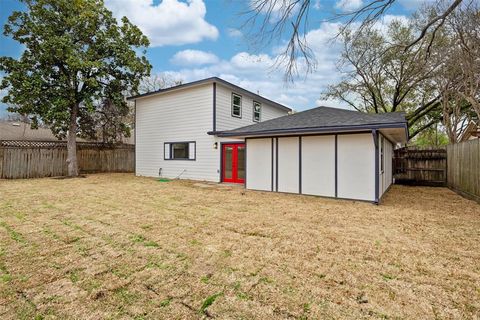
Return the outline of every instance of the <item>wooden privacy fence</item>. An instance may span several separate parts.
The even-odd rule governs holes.
[[[448,186],[465,197],[480,201],[480,138],[447,146],[448,162],[447,166],[448,168]]]
[[[423,185],[432,186],[446,186],[447,180],[447,150],[444,148],[420,147],[407,147],[394,150],[394,156],[393,163],[395,182],[399,184]]]
[[[21,178],[33,178],[59,176],[63,176],[67,175],[67,153],[66,142],[62,141],[28,141],[0,140],[0,178],[10,179]],[[109,172],[134,172],[135,152],[134,145],[116,145],[100,143],[93,143],[77,142],[77,155],[80,171],[82,173]]]

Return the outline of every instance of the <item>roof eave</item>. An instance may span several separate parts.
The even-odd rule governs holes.
[[[137,100],[138,99],[155,95],[161,94],[172,91],[180,90],[182,89],[209,83],[218,83],[228,87],[230,87],[245,94],[253,96],[256,99],[261,100],[258,102],[264,102],[273,105],[273,106],[284,110],[290,112],[292,111],[292,109],[262,96],[243,88],[236,85],[227,81],[217,77],[212,77],[204,79],[183,84],[176,86],[147,93],[133,96],[127,98],[127,101]]]
[[[406,122],[397,122],[395,123],[373,124],[366,125],[344,126],[319,127],[282,129],[258,131],[254,132],[250,131],[239,132],[241,131],[234,132],[230,131],[217,131],[215,132],[211,131],[207,133],[211,135],[216,135],[219,137],[259,137],[277,135],[284,135],[306,134],[317,133],[340,132],[363,131],[368,131],[374,129],[401,128],[406,130],[406,138],[408,142],[408,130]]]

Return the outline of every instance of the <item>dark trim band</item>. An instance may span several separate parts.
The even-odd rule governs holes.
[[[299,142],[298,140],[299,146],[299,194],[302,194],[302,136],[299,136]]]
[[[275,145],[276,149],[275,160],[275,172],[276,170],[275,176],[275,180],[276,190],[274,191],[278,192],[278,162],[279,164],[278,157],[278,145],[279,139],[277,138],[275,138]]]
[[[271,191],[274,191],[274,138],[271,138]]]
[[[216,131],[216,82],[213,82],[213,131]]]
[[[335,153],[335,198],[338,198],[338,135],[335,135],[334,145]]]
[[[374,176],[375,180],[375,204],[379,204],[379,156],[378,152],[379,148],[378,133],[376,129],[373,129],[372,132],[373,139],[374,141],[375,151],[374,153],[375,157],[374,162],[375,160],[375,172]]]
[[[284,134],[295,135],[299,135],[305,133],[323,133],[330,132],[333,134],[341,132],[346,132],[362,130],[368,131],[376,129],[397,128],[405,128],[405,123],[402,122],[398,123],[371,124],[367,125],[344,126],[320,127],[312,127],[302,128],[282,129],[271,130],[257,131],[243,131],[245,132],[237,131],[226,131],[208,132],[209,135],[216,135],[220,137],[232,137],[257,136],[259,137],[267,135],[280,135]]]

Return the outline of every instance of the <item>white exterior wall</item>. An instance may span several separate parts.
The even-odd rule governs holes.
[[[183,179],[203,180],[220,182],[220,172],[221,142],[236,142],[244,140],[229,138],[221,138],[206,134],[213,129],[213,82],[201,85],[142,98],[136,100],[136,175],[158,177],[161,167],[162,177],[175,178],[179,176]],[[253,124],[253,98],[242,93],[242,119],[231,117],[231,89],[216,83],[216,130],[223,130],[232,129],[247,125]],[[196,160],[164,160],[164,143],[180,142],[195,141]],[[285,115],[287,111],[262,103],[261,121]],[[218,142],[218,149],[214,148],[214,142]]]
[[[278,181],[278,191],[280,192],[299,193],[299,137],[285,137],[283,138],[278,138],[278,175],[277,173]]]
[[[247,161],[246,188],[250,189],[259,190],[271,191],[272,185],[272,138],[266,138],[264,139],[246,139],[247,156],[246,161]]]
[[[375,201],[375,147],[372,134],[368,133],[360,134],[337,134],[337,165],[335,162],[335,135],[305,136],[301,137],[301,194],[335,197],[335,167],[337,166],[337,197],[370,201]],[[300,192],[300,181],[299,136],[293,137],[278,137],[278,150],[275,142],[277,138],[273,138],[274,145],[273,160],[273,191],[296,193]],[[272,190],[272,138],[260,139],[247,139],[247,189]],[[388,145],[385,150],[385,158],[389,157],[390,150]],[[386,160],[385,173],[392,169]],[[275,156],[278,152],[278,169]],[[278,175],[278,189],[275,179]],[[384,174],[386,180],[388,175]]]
[[[392,183],[393,167],[392,169],[393,149],[393,145],[384,137],[384,169],[382,173],[381,166],[381,149],[379,144],[378,154],[379,160],[379,197],[382,197],[385,192],[390,186]],[[379,136],[383,136],[380,133]],[[379,138],[379,143],[381,141]]]
[[[307,194],[331,197],[335,197],[335,138],[334,134],[329,136],[308,136],[302,137],[302,193]]]
[[[363,134],[338,135],[337,148],[337,196],[340,198],[345,198],[362,200],[375,201],[375,147],[373,138],[371,133]]]
[[[160,95],[142,98],[136,101],[136,175],[158,177],[160,168],[162,168],[162,177],[174,178],[181,174],[180,178],[189,179],[219,181],[220,146],[214,150],[213,145],[215,138],[206,133],[212,130],[213,98],[213,88],[212,83],[200,86],[188,88],[178,91],[173,91]],[[181,142],[183,141],[196,141],[196,160],[164,160],[164,152],[163,147],[165,142]]]
[[[216,130],[219,131],[233,129],[257,123],[253,121],[253,97],[235,91],[229,88],[217,83],[216,95],[217,99],[216,108],[216,117],[217,121],[216,126]],[[287,115],[287,111],[262,102],[261,103],[261,122],[282,116]],[[231,101],[233,92],[242,96],[242,117],[240,118],[231,116]]]

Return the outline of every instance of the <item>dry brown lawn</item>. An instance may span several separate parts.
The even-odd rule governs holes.
[[[473,319],[480,317],[480,205],[462,198],[447,189],[394,186],[385,197],[382,205],[305,196],[249,191],[236,187],[217,186],[203,187],[196,182],[184,181],[161,182],[148,178],[140,178],[127,174],[103,174],[74,179],[47,179],[0,181],[0,319],[7,319],[102,319],[106,318],[175,319],[217,318],[222,319],[296,319],[361,318],[402,319],[432,318]]]

